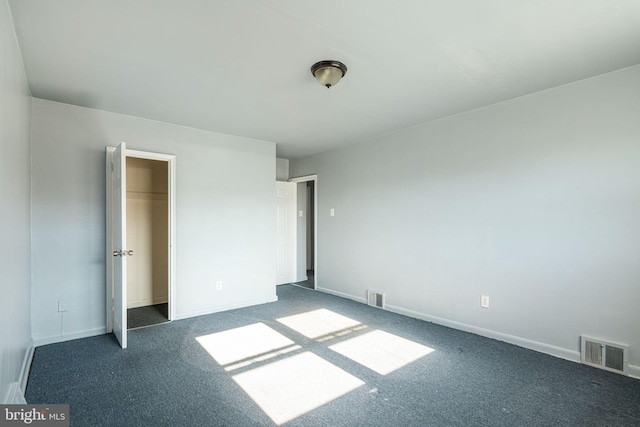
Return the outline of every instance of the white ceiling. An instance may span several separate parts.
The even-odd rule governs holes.
[[[278,157],[294,158],[357,142],[418,124],[640,63],[640,0],[400,0],[322,0],[9,0],[31,90],[35,97],[225,133],[276,142]],[[308,69],[315,61],[334,58],[349,66],[344,80],[329,90],[316,83]]]

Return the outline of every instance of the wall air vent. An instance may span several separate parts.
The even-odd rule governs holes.
[[[371,306],[380,308],[385,309],[385,293],[376,290],[368,289],[367,294],[368,305]]]
[[[585,364],[621,374],[628,375],[628,346],[623,344],[613,343],[608,341],[582,336],[581,339],[581,362]]]

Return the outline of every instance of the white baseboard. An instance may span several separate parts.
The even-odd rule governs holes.
[[[23,393],[26,392],[26,388],[28,380],[33,358],[35,350],[34,342],[31,340],[30,344],[25,353],[21,369],[18,380],[18,385],[20,389]]]
[[[277,295],[274,295],[268,298],[252,300],[248,300],[236,303],[219,306],[197,310],[194,310],[181,313],[177,313],[175,320],[179,320],[205,315],[212,314],[225,311],[257,305],[267,303],[278,301]]]
[[[101,327],[94,329],[79,331],[68,333],[62,335],[58,335],[43,337],[35,337],[33,340],[33,345],[37,347],[50,344],[68,341],[76,339],[85,338],[100,335],[106,334],[106,327]]]
[[[14,382],[9,385],[9,389],[6,401],[7,404],[25,404],[27,403],[25,399],[23,391],[22,391],[18,382]]]
[[[386,304],[386,309],[392,312],[427,321],[451,328],[502,341],[522,347],[571,361],[580,362],[580,355],[579,351],[559,347],[544,343],[483,328],[426,314],[392,305]]]
[[[215,307],[201,310],[196,310],[178,314],[174,320],[184,319],[233,309],[246,307],[266,303],[278,301],[277,295],[274,294],[272,297],[263,299],[243,301],[243,302]],[[37,347],[50,344],[68,341],[83,338],[106,334],[107,330],[106,326],[104,327],[98,328],[59,335],[43,337],[35,337],[33,341],[33,346]]]
[[[640,366],[636,365],[628,365],[628,368],[629,376],[638,379],[640,379]]]
[[[316,290],[319,291],[340,297],[362,303],[366,304],[367,302],[366,298],[362,297],[357,297],[350,294],[345,293],[326,288],[321,287],[317,287]]]
[[[35,348],[33,344],[33,340],[31,340],[27,349],[26,348],[21,368],[19,374],[18,381],[9,384],[7,391],[2,397],[3,399],[0,403],[5,404],[25,404],[27,403],[24,396],[26,389],[28,379]]]
[[[384,308],[388,311],[414,318],[434,323],[455,329],[498,340],[543,353],[571,361],[580,362],[580,355],[579,351],[559,347],[544,343],[531,340],[524,338],[486,329],[471,325],[434,316],[397,306],[386,304]],[[317,288],[317,290],[330,294],[366,304],[367,302],[366,298],[360,297],[326,288]],[[640,374],[640,370],[635,370],[636,374]],[[629,365],[630,373],[633,368]]]

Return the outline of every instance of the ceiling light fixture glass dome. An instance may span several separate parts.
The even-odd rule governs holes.
[[[332,60],[326,60],[315,63],[311,68],[311,72],[312,74],[320,84],[329,88],[337,84],[346,73],[347,69],[346,65],[338,61]]]

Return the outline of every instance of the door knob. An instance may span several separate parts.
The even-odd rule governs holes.
[[[113,256],[133,256],[134,253],[133,250],[115,250],[117,251],[113,251]]]

